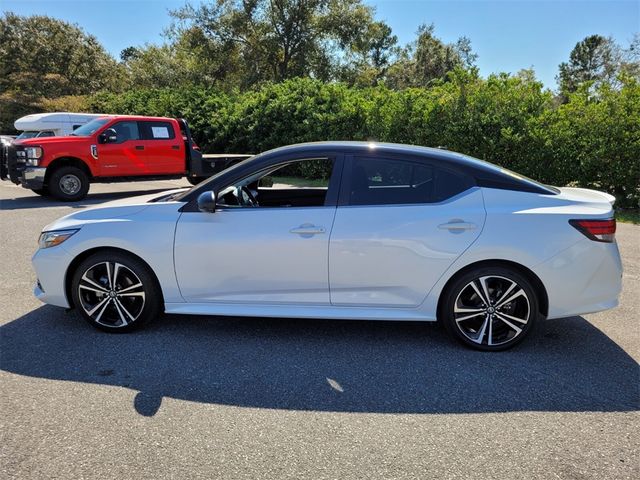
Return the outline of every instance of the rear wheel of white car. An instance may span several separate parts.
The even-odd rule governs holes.
[[[72,281],[72,292],[74,304],[85,320],[98,329],[110,332],[128,332],[157,317],[160,313],[161,299],[161,292],[155,277],[147,265],[135,257],[117,252],[98,252],[84,260],[77,268]]]
[[[48,181],[48,187],[50,194],[60,201],[78,201],[86,197],[89,190],[90,183],[88,175],[80,168],[73,166],[63,166],[56,169],[51,175]]]
[[[504,350],[512,347],[522,341],[529,333],[533,327],[539,314],[537,294],[530,281],[518,271],[503,267],[483,267],[466,273],[457,278],[449,288],[442,310],[443,323],[450,334],[466,345],[479,350],[492,351]]]

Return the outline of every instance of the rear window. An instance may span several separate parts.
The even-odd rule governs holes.
[[[168,122],[156,122],[144,121],[140,123],[140,127],[142,139],[147,140],[169,140],[175,138],[175,132],[172,123]]]

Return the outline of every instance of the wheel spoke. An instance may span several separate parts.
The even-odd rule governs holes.
[[[111,267],[111,263],[109,262],[105,262],[107,273],[109,288],[113,290],[114,288],[114,284],[112,276]]]
[[[122,326],[124,326],[128,325],[128,323],[122,311],[120,302],[117,299],[114,303],[119,316],[121,321]]]
[[[487,343],[488,345],[492,345],[493,343],[493,328],[492,330],[493,322],[493,317],[491,316],[489,316],[488,321],[488,334],[487,339],[488,337]]]
[[[489,305],[491,301],[491,297],[489,293],[487,282],[487,279],[491,277],[480,277],[479,282],[480,280],[481,287],[486,299],[486,304]]]
[[[142,292],[130,292],[124,293],[122,294],[118,293],[117,297],[142,297],[144,300],[145,296],[145,294],[142,290]]]
[[[475,313],[461,317],[456,318],[456,322],[460,322],[465,320],[479,316],[485,314],[482,312],[477,312],[479,313]]]
[[[87,277],[86,273],[82,276],[82,280],[86,282],[91,285],[97,289],[102,293],[108,293],[108,289],[95,282]]]
[[[87,310],[87,315],[91,316],[102,307],[105,306],[106,309],[106,304],[111,300],[110,297],[107,297],[102,300],[90,310]],[[103,311],[104,311],[104,307],[103,309],[100,313],[99,317],[101,316]]]
[[[528,321],[528,319],[523,319],[515,317],[511,315],[507,314],[503,312],[498,312],[499,314],[506,318],[519,323],[523,324],[523,325],[527,323]]]
[[[526,296],[523,289],[518,289],[518,291],[514,293],[513,294],[496,305],[496,308],[499,308],[508,303],[509,303],[517,298],[521,296]]]
[[[512,281],[510,286],[508,288],[501,296],[499,299],[496,299],[496,306],[500,305],[503,301],[505,299],[506,299],[509,294],[517,285],[516,283]]]
[[[476,337],[470,339],[476,343],[481,344],[489,321],[489,317],[487,316],[484,321],[480,331]]]
[[[114,264],[113,284],[112,288],[115,289],[117,284],[118,275],[120,271],[121,264],[117,263]]]
[[[481,308],[466,308],[454,306],[454,312],[457,313],[472,313],[481,312],[485,310]]]
[[[120,301],[116,296],[115,301],[116,305],[119,306],[120,309],[129,317],[131,321],[135,321],[135,317],[129,313],[129,312]]]
[[[473,289],[481,301],[484,305],[489,305],[489,303],[488,296],[486,299],[483,294],[483,292],[482,294],[476,285],[474,280],[470,284]]]
[[[143,287],[142,283],[137,283],[135,284],[130,286],[123,289],[117,291],[118,294],[121,295],[134,289]]]
[[[106,290],[100,289],[95,288],[87,285],[79,284],[79,288],[91,291],[97,293],[102,294],[106,294],[107,292]]]
[[[516,335],[519,335],[522,330],[522,329],[516,326],[504,317],[502,314],[498,313],[497,315],[496,313],[497,318],[514,330],[516,333]]]

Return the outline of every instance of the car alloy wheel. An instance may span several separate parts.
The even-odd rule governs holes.
[[[460,291],[455,301],[454,308],[454,318],[459,332],[470,341],[479,345],[494,346],[500,346],[513,341],[522,334],[532,315],[531,303],[525,290],[513,280],[502,276],[488,275],[476,278],[467,283]]]
[[[104,261],[91,266],[82,275],[77,287],[77,297],[80,301],[80,305],[86,315],[99,325],[111,328],[117,328],[126,327],[138,319],[145,307],[146,295],[143,283],[133,270],[123,264],[116,262]]]

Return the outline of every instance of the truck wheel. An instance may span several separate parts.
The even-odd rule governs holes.
[[[86,197],[89,189],[89,179],[86,173],[80,168],[72,166],[64,166],[55,170],[52,174],[48,182],[49,193],[57,199],[63,201],[77,201]]]

